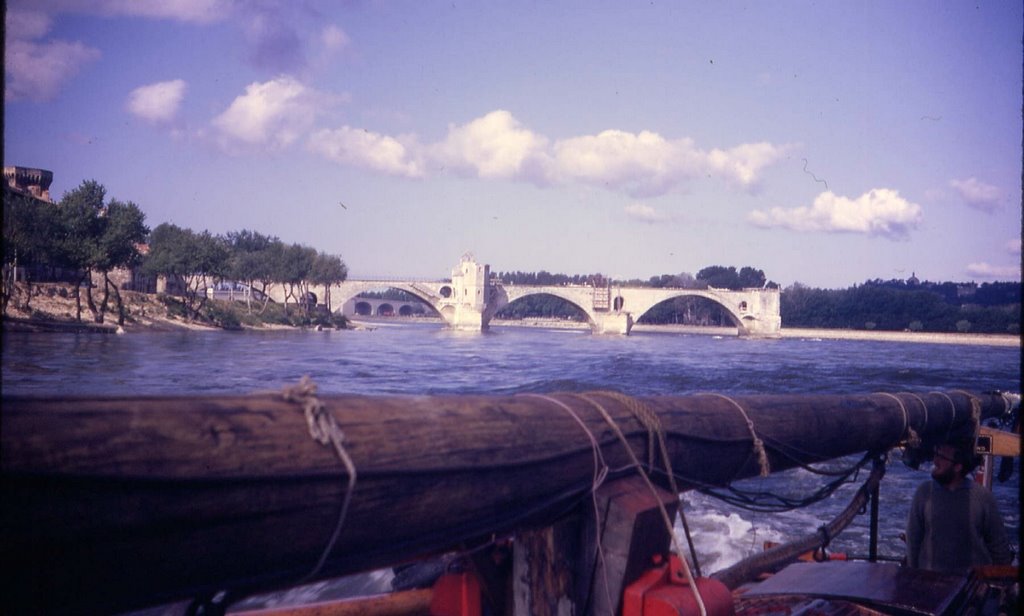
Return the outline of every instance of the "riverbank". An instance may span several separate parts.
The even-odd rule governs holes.
[[[1019,336],[995,334],[945,333],[928,332],[861,330],[794,328],[783,327],[780,333],[781,338],[813,340],[855,340],[915,343],[969,345],[980,346],[1021,347],[1021,340]],[[638,324],[633,327],[633,332],[653,332],[703,335],[736,336],[738,330],[734,327],[703,327],[680,325],[650,325]]]
[[[49,331],[81,331],[107,333],[122,333],[136,331],[216,330],[223,328],[211,323],[188,321],[171,311],[167,302],[156,295],[122,291],[126,314],[125,326],[118,328],[116,307],[110,306],[103,324],[92,323],[90,313],[83,298],[82,323],[75,320],[75,300],[69,289],[60,285],[33,285],[32,296],[26,311],[23,291],[10,302],[2,321],[4,330],[44,332]],[[854,340],[1006,347],[1021,347],[1021,337],[1013,335],[927,332],[793,328],[783,327],[779,337],[812,340]],[[632,332],[663,333],[732,337],[737,335],[736,327],[707,327],[683,325],[656,325],[636,324]],[[588,323],[561,319],[539,318],[535,319],[507,320],[494,319],[490,325],[495,328],[522,327],[590,331]],[[265,330],[302,328],[266,319],[245,319],[236,328]],[[350,325],[370,329],[381,326],[400,325],[410,320],[399,318],[366,318]],[[437,320],[415,319],[421,322]]]
[[[55,283],[31,285],[31,298],[27,297],[28,290],[20,283],[3,316],[3,329],[7,331],[116,333],[143,331],[179,331],[183,330],[212,331],[228,329],[284,330],[304,328],[288,323],[279,305],[272,304],[264,315],[257,314],[255,306],[252,314],[242,305],[212,300],[207,304],[213,309],[198,320],[185,320],[180,301],[162,296],[121,290],[125,314],[124,324],[119,326],[117,307],[113,297],[109,298],[103,323],[96,323],[83,295],[81,321],[76,319],[76,301],[71,287]],[[221,323],[208,319],[209,312],[215,313]],[[98,292],[94,297],[94,302],[99,303]]]

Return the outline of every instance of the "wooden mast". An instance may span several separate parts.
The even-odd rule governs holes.
[[[301,404],[276,394],[250,396],[56,399],[4,398],[0,424],[2,573],[5,577],[4,611],[97,612],[123,610],[230,588],[248,589],[298,582],[314,568],[336,529],[349,478],[335,450],[312,440]],[[753,434],[761,441],[771,472],[860,452],[892,448],[912,431],[931,439],[973,428],[975,420],[1005,413],[1009,406],[1001,395],[958,392],[923,394],[738,396],[702,395],[630,399],[613,393],[494,396],[320,396],[316,399],[342,430],[344,447],[358,473],[342,528],[317,578],[367,570],[466,545],[531,524],[552,522],[574,508],[594,487],[596,443],[612,477],[629,475],[629,456],[610,425],[621,429],[638,458],[648,460],[649,430],[634,412],[636,399],[659,418],[680,489],[723,484],[762,472]]]

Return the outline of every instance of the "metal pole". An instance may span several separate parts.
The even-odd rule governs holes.
[[[876,483],[871,487],[870,494],[870,529],[869,552],[869,562],[877,562],[878,552],[879,511],[879,504],[880,484]]]

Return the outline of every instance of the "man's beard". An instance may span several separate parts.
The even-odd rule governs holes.
[[[952,467],[947,467],[944,472],[939,472],[938,469],[933,469],[932,476],[940,485],[947,486],[955,480],[956,476],[956,470]]]

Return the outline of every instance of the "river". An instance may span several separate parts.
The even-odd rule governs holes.
[[[629,336],[596,336],[584,331],[502,327],[483,334],[450,331],[434,324],[381,325],[372,330],[239,332],[143,332],[124,335],[3,333],[2,382],[4,395],[212,394],[278,390],[308,374],[324,393],[403,394],[556,392],[613,389],[631,395],[684,394],[712,391],[727,394],[921,392],[950,389],[1020,391],[1021,371],[1020,348],[841,340],[795,339],[764,340],[702,335],[639,333]],[[810,533],[845,506],[857,486],[849,485],[818,505],[781,514],[752,513],[699,493],[686,493],[684,502],[704,573],[717,570],[760,548],[765,540],[779,541]],[[903,554],[900,538],[914,485],[928,478],[926,470],[910,470],[894,456],[882,485],[880,553],[896,559]],[[741,482],[745,488],[807,495],[821,485],[822,478],[801,469]],[[994,487],[1011,539],[1016,543],[1020,526],[1019,478],[1017,474],[1008,482]],[[867,520],[862,516],[831,545],[834,550],[866,554]]]

